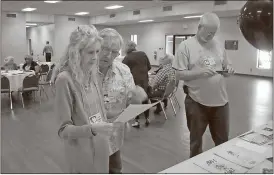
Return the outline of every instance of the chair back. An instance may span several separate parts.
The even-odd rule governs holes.
[[[9,91],[10,91],[10,83],[8,78],[4,76],[1,76],[1,92],[2,90]]]
[[[50,70],[49,71],[46,78],[46,82],[49,82],[51,79],[53,70],[52,69]]]
[[[176,81],[175,80],[171,80],[166,87],[165,92],[163,96],[163,100],[164,99],[168,97],[173,93],[176,86]]]
[[[25,77],[23,81],[23,89],[30,88],[38,88],[39,77],[38,77],[35,75],[30,75],[26,77]]]
[[[49,69],[49,66],[47,64],[43,64],[39,67],[41,67],[41,73],[48,73]]]

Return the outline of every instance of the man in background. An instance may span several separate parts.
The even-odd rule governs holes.
[[[46,45],[43,50],[43,57],[45,54],[46,62],[51,62],[51,58],[53,55],[53,50],[51,45],[49,45],[49,40],[48,42],[47,40]]]
[[[215,40],[214,37],[221,24],[217,15],[213,13],[206,13],[201,18],[198,27],[197,35],[184,41],[180,44],[176,52],[174,61],[173,62],[173,68],[177,70],[177,76],[179,79],[184,81],[184,89],[186,94],[185,105],[187,121],[187,125],[190,132],[190,157],[196,156],[202,152],[202,138],[208,124],[212,138],[216,146],[228,141],[229,131],[229,102],[224,77],[228,76],[234,73],[234,70],[231,66],[231,64],[222,45]]]

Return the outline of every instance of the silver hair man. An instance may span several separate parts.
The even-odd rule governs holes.
[[[177,70],[177,76],[179,79],[184,81],[184,90],[186,94],[185,103],[187,123],[190,133],[190,157],[196,156],[202,152],[202,137],[208,124],[209,126],[212,137],[216,145],[222,144],[228,140],[229,128],[229,105],[228,96],[225,83],[225,77],[226,77],[234,73],[234,69],[232,67],[229,59],[226,54],[225,49],[214,38],[215,35],[220,26],[220,21],[217,15],[213,13],[205,13],[201,18],[198,25],[197,35],[182,42],[177,49],[173,63],[173,68]]]

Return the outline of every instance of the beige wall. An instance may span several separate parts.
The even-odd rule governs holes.
[[[45,61],[45,57],[41,54],[43,54],[43,49],[46,44],[46,41],[49,41],[54,50],[54,24],[49,24],[51,25],[46,25],[37,27],[33,27],[27,28],[27,40],[30,39],[31,39],[33,53],[35,57],[39,54],[39,58],[41,61]]]
[[[60,59],[63,55],[69,42],[69,38],[72,31],[79,25],[89,24],[89,18],[85,17],[74,17],[77,19],[74,21],[68,21],[68,16],[62,16],[56,15],[55,18],[55,29],[54,36],[55,34],[54,41],[54,49],[55,53],[54,57],[52,61],[56,61]]]
[[[2,58],[2,65],[3,63],[3,59],[8,56],[13,56],[15,57],[15,61],[17,64],[23,62],[23,58],[25,54],[27,54],[26,33],[26,29],[25,24],[26,26],[25,18],[25,14],[21,13],[17,13],[17,17],[15,18],[10,18],[6,17],[6,12],[2,12],[1,16],[2,36],[2,50],[1,54]]]
[[[172,34],[196,34],[197,28],[198,20],[189,20],[185,21],[179,21],[156,23],[152,23],[140,24],[117,26],[115,27],[119,33],[123,36],[125,40],[130,40],[130,34],[138,34],[138,49],[143,51],[147,53],[148,57],[150,58],[151,64],[156,65],[158,64],[158,61],[153,59],[153,54],[154,50],[158,50],[158,56],[162,56],[165,51],[165,35]],[[237,22],[236,17],[232,17],[228,18],[221,18],[221,27],[218,33],[218,38],[224,43],[225,40],[239,40],[239,50],[233,51],[227,51],[228,55],[231,59],[237,72],[243,74],[250,74],[264,76],[272,76],[272,70],[260,70],[256,68],[257,58],[257,50],[246,41],[242,35],[239,29]],[[164,48],[163,52],[158,48]],[[186,28],[182,26],[188,27]]]

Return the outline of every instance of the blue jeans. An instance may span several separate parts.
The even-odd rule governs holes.
[[[190,132],[190,157],[193,157],[201,153],[202,153],[202,138],[208,124],[209,126],[210,132],[213,140],[216,146],[228,141],[229,129],[229,105],[228,103],[223,106],[211,107],[200,104],[195,101],[188,95],[187,95],[185,100],[185,104],[187,123],[188,128]]]

